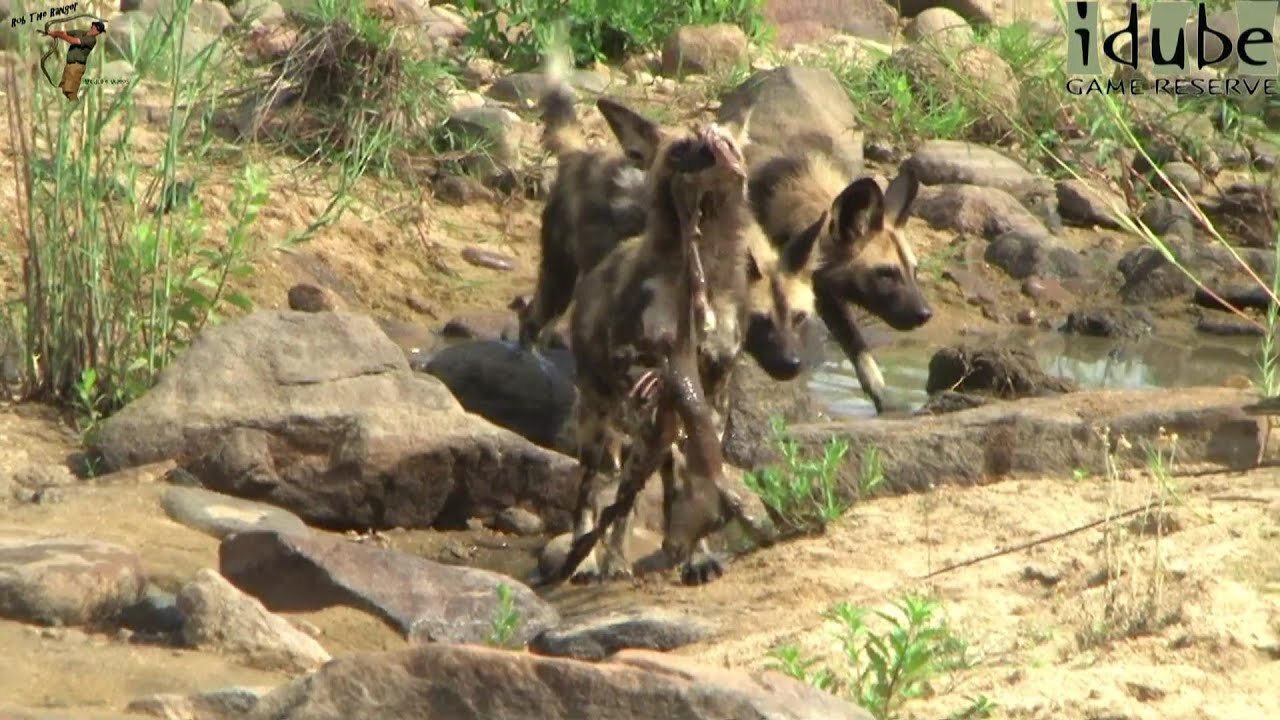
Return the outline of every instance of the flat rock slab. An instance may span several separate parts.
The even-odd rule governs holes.
[[[254,530],[271,530],[287,533],[305,534],[309,529],[302,520],[289,511],[268,504],[245,500],[195,487],[174,486],[167,489],[160,502],[167,515],[176,522],[219,539],[223,538],[232,533]]]
[[[505,583],[521,620],[511,639],[522,644],[559,622],[558,612],[518,580],[486,570],[441,564],[407,553],[363,545],[335,537],[316,534],[305,537],[258,531],[237,534],[224,540],[219,549],[221,573],[274,611],[297,612],[313,611],[341,604],[370,612],[389,622],[412,642],[478,643],[486,639],[500,610],[498,586]]]
[[[920,145],[904,164],[915,172],[920,182],[926,185],[961,184],[996,188],[1009,192],[1016,192],[1037,185],[1051,185],[1049,180],[1036,176],[1016,161],[995,150],[976,144],[951,140],[930,140]]]
[[[337,659],[310,676],[290,682],[262,698],[245,720],[343,720],[376,717],[380,720],[420,720],[424,718],[447,718],[451,720],[492,720],[496,718],[519,718],[523,720],[579,720],[587,717],[614,720],[651,720],[656,717],[690,720],[745,718],[756,720],[870,720],[868,713],[830,694],[770,670],[752,674],[705,666],[683,658],[642,650],[624,650],[601,664],[472,646],[434,644],[397,652],[359,655]]]
[[[888,485],[897,491],[924,490],[936,484],[978,484],[1010,477],[1068,477],[1078,468],[1097,475],[1105,472],[1107,448],[1098,432],[1109,427],[1113,438],[1122,434],[1133,447],[1115,451],[1115,461],[1121,470],[1147,467],[1147,450],[1157,441],[1161,427],[1178,436],[1173,472],[1204,469],[1241,470],[1256,467],[1262,454],[1266,429],[1265,419],[1245,415],[1240,407],[1257,399],[1256,393],[1222,387],[1176,389],[1078,392],[1060,396],[993,403],[947,414],[795,425],[790,432],[812,453],[818,453],[832,435],[849,440],[849,455],[841,469],[841,482],[856,488],[863,455],[875,447]]]
[[[599,661],[621,650],[630,648],[668,651],[708,639],[717,632],[716,625],[698,617],[657,609],[648,609],[636,612],[611,614],[586,619],[547,630],[536,637],[529,643],[529,650],[542,655],[576,658],[581,660]]]
[[[828,69],[790,65],[756,72],[723,97],[716,121],[724,123],[740,123],[750,111],[750,142],[745,150],[748,165],[764,161],[782,152],[797,150],[797,144],[811,145],[823,138],[821,151],[834,157],[841,167],[851,171],[863,165],[863,147],[864,135],[858,112],[837,77]],[[884,11],[884,3],[876,3]]]
[[[26,622],[74,626],[109,620],[140,599],[145,583],[141,560],[131,549],[95,540],[69,537],[26,537],[0,536],[0,616]]]
[[[6,705],[0,705],[0,720],[146,720],[153,716],[93,708],[29,708]]]
[[[252,710],[262,696],[271,689],[236,687],[191,695],[167,694],[156,694],[134,699],[125,709],[129,712],[149,717],[157,717],[166,720],[235,720]]]
[[[103,422],[93,444],[109,470],[172,458],[195,476],[205,488],[286,508],[313,526],[344,530],[431,527],[441,521],[462,522],[471,517],[489,517],[515,504],[533,510],[555,529],[568,529],[576,491],[573,459],[540,447],[465,410],[440,381],[410,369],[405,355],[370,317],[352,314],[262,310],[205,331],[163,372],[154,388]],[[452,514],[442,519],[447,504]]]

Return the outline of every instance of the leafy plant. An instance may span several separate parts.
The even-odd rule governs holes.
[[[828,66],[841,81],[849,97],[869,126],[894,140],[903,142],[923,139],[960,137],[975,120],[976,114],[958,98],[934,88],[914,89],[906,71],[887,62],[877,62],[869,67],[841,61]]]
[[[673,31],[682,26],[727,23],[739,25],[749,36],[759,38],[768,34],[761,12],[762,0],[694,0],[690,2],[670,2],[666,0],[466,0],[462,5],[472,18],[467,41],[471,48],[518,70],[527,70],[540,65],[557,23],[566,24],[567,43],[576,64],[583,65],[598,61],[613,60],[659,47]]]
[[[972,667],[974,662],[968,643],[955,634],[942,616],[938,604],[929,598],[908,594],[895,603],[891,611],[875,611],[845,602],[833,607],[824,617],[837,623],[843,665],[837,668],[803,656],[795,646],[783,646],[770,652],[770,667],[816,687],[844,696],[857,703],[878,720],[896,718],[907,701],[934,692],[933,683],[944,674]],[[983,696],[970,700],[969,707],[952,716],[959,718],[981,718],[989,716],[995,705]],[[879,627],[874,627],[868,621],[873,619]]]
[[[79,430],[83,436],[88,437],[96,430],[102,416],[99,406],[103,399],[97,385],[96,371],[91,367],[87,367],[81,373],[80,377],[74,386],[76,411],[78,415],[77,424]]]
[[[517,607],[510,587],[504,583],[499,583],[496,590],[498,605],[491,620],[491,628],[486,640],[487,644],[497,647],[512,647],[516,645],[514,639],[521,622],[521,617]]]
[[[775,417],[770,419],[770,432],[774,443],[782,457],[782,463],[745,475],[744,479],[749,488],[758,494],[783,528],[795,532],[815,532],[842,515],[850,503],[840,494],[838,472],[849,450],[847,440],[832,437],[824,448],[822,456],[817,460],[804,457],[796,440],[790,436],[782,419]],[[868,470],[875,471],[878,467],[878,458],[874,458]],[[877,483],[884,479],[881,474]]]

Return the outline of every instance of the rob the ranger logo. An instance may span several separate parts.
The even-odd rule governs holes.
[[[1099,27],[1099,2],[1066,2],[1067,54],[1066,58],[1067,90],[1073,94],[1112,93],[1140,94],[1151,88],[1133,72],[1124,80],[1113,79],[1101,80],[1103,58],[1134,70],[1149,63],[1155,92],[1179,95],[1277,94],[1277,63],[1274,26],[1277,14],[1276,0],[1239,0],[1233,4],[1236,23],[1231,23],[1230,12],[1215,14],[1212,24],[1204,2],[1155,1],[1150,6],[1149,43],[1140,43],[1138,2],[1128,2],[1128,20],[1124,27],[1104,36]],[[1192,74],[1209,68],[1229,72],[1231,76],[1217,77]],[[1140,47],[1149,50],[1140,56]]]

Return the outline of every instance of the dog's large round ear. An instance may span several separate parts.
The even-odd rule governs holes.
[[[838,241],[847,245],[856,245],[858,241],[883,228],[885,217],[885,201],[884,196],[877,182],[868,176],[851,182],[837,197],[833,205]]]
[[[884,219],[886,223],[892,223],[896,228],[905,225],[910,216],[911,209],[919,190],[919,182],[914,172],[909,164],[904,164],[901,168],[898,175],[888,186],[884,194]]]
[[[596,104],[626,154],[632,161],[642,165],[653,160],[662,139],[662,132],[659,125],[614,99],[604,96],[598,98]]]

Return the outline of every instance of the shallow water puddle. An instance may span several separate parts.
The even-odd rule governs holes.
[[[1255,377],[1257,373],[1258,339],[1197,336],[1176,339],[1152,337],[1133,341],[1077,336],[1048,331],[1021,331],[1007,334],[1000,343],[1025,346],[1033,352],[1046,373],[1074,380],[1083,389],[1128,389],[1220,385],[1231,376]],[[964,338],[928,338],[913,336],[896,338],[873,350],[886,382],[888,401],[891,406],[916,410],[928,399],[925,392],[929,359],[940,347],[961,342]],[[831,415],[845,417],[874,417],[873,405],[863,393],[851,364],[834,344],[827,345],[824,365],[810,377],[809,385]]]

